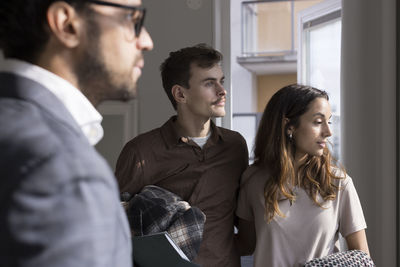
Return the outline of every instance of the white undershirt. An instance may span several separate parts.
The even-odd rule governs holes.
[[[211,129],[210,132],[206,135],[208,136],[202,137],[189,137],[187,138],[193,141],[201,148],[203,148],[203,146],[204,146],[211,135]]]
[[[89,141],[91,145],[95,145],[102,139],[104,132],[101,125],[102,117],[101,115],[84,95],[80,90],[64,79],[57,75],[36,65],[31,64],[27,62],[14,59],[1,59],[0,64],[0,72],[8,72],[19,75],[32,80],[42,85],[55,95],[64,105],[71,114]]]

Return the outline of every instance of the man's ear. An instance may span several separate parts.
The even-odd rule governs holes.
[[[182,86],[175,84],[171,89],[172,94],[174,98],[177,103],[186,103],[186,99],[185,90]]]
[[[50,5],[47,11],[47,19],[50,31],[58,41],[68,48],[73,48],[77,46],[80,41],[80,37],[82,29],[82,22],[79,17],[76,11],[72,6],[65,2],[61,1],[57,1]]]

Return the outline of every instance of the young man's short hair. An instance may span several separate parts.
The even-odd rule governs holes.
[[[161,64],[160,68],[162,79],[163,87],[175,110],[177,109],[177,104],[172,94],[171,90],[174,85],[179,85],[189,89],[190,70],[191,64],[195,64],[201,68],[210,68],[222,61],[223,57],[221,53],[213,48],[205,44],[198,44],[194,46],[183,48],[177,51],[170,53],[168,58]]]

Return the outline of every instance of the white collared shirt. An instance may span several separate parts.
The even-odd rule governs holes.
[[[32,80],[42,85],[55,95],[65,106],[82,130],[92,146],[96,145],[102,138],[104,133],[101,125],[102,117],[101,115],[79,89],[75,87],[69,82],[53,73],[33,64],[15,59],[1,59],[0,64],[0,72],[10,72]]]

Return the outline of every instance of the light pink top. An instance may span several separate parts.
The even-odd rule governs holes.
[[[344,179],[338,181],[338,185],[342,188],[334,201],[329,201],[324,204],[324,209],[316,205],[302,188],[295,188],[296,201],[291,204],[288,200],[282,200],[279,204],[280,210],[287,216],[284,218],[277,216],[268,224],[264,219],[265,209],[263,193],[265,182],[268,178],[267,173],[252,165],[243,175],[236,214],[241,218],[255,223],[257,242],[254,257],[254,267],[281,267],[302,266],[311,259],[325,256],[339,250],[339,232],[345,237],[350,234],[366,228],[366,224],[359,199],[351,178],[348,176]]]

